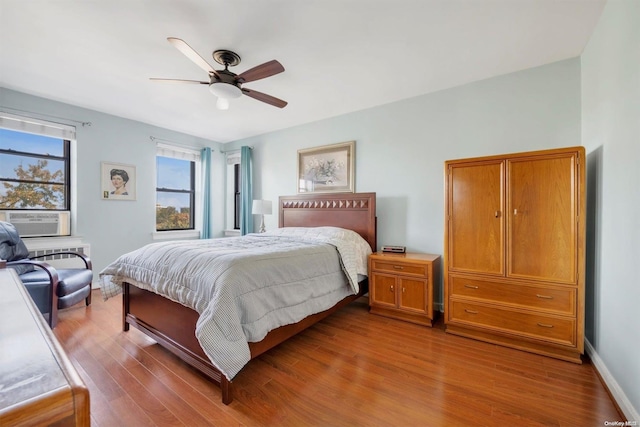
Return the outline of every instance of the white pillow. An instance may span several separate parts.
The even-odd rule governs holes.
[[[367,275],[368,265],[367,266],[368,255],[372,253],[372,249],[366,240],[355,231],[338,227],[328,226],[322,226],[320,227],[285,227],[272,230],[263,233],[264,235],[285,236],[296,236],[313,238],[317,238],[322,240],[331,239],[338,239],[352,246],[355,252],[358,274]]]

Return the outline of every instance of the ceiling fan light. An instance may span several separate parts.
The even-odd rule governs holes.
[[[226,83],[220,82],[218,83],[213,83],[209,85],[209,91],[219,98],[230,99],[238,98],[243,94],[240,88],[234,85]]]
[[[220,110],[228,110],[230,104],[228,99],[220,97],[219,96],[216,103],[216,107]]]

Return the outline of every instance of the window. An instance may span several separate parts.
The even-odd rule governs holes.
[[[240,231],[241,190],[241,182],[240,151],[235,151],[227,154],[226,199],[226,229],[229,234],[232,230]]]
[[[2,185],[0,192],[0,209],[43,210],[69,210],[69,151],[70,141],[5,129],[0,129],[0,181]]]
[[[198,169],[200,155],[198,151],[158,144],[156,163],[157,181],[156,196],[156,231],[185,230],[195,230],[196,191],[196,176]]]
[[[75,129],[65,125],[60,125],[28,118],[24,118],[3,113],[0,117],[0,210],[45,210],[68,211],[71,205],[70,194],[70,162],[71,140],[75,138]]]
[[[234,229],[240,230],[240,217],[241,195],[241,189],[240,168],[240,164],[234,164]]]

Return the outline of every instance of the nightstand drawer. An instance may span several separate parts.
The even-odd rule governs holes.
[[[576,326],[574,318],[563,318],[538,314],[515,311],[501,308],[469,303],[461,301],[454,301],[450,304],[451,310],[449,320],[453,323],[474,326],[485,327],[495,332],[512,333],[525,337],[540,339],[558,344],[572,346],[576,346]]]
[[[397,274],[407,274],[426,277],[427,273],[427,266],[423,264],[414,264],[400,261],[384,260],[385,261],[377,260],[371,260],[371,269],[381,272],[387,272]]]
[[[571,287],[551,286],[544,285],[540,286],[529,284],[525,285],[472,279],[450,275],[449,288],[449,295],[452,297],[469,298],[502,303],[515,306],[565,314],[574,315],[576,311],[576,289]]]

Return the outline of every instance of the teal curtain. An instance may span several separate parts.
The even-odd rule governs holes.
[[[203,199],[202,203],[203,215],[203,221],[202,226],[201,239],[208,239],[212,237],[212,228],[211,195],[211,155],[212,151],[209,147],[201,149],[201,168],[203,181],[202,186]]]
[[[251,148],[247,146],[241,146],[241,162],[240,166],[241,182],[241,197],[240,220],[240,227],[241,235],[245,235],[253,232],[253,227],[252,202],[253,198],[252,187],[252,155]]]

